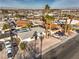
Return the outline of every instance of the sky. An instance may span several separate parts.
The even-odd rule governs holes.
[[[79,6],[79,0],[0,0],[0,7],[8,7],[21,8],[26,8],[31,9],[32,8],[36,9],[41,8],[45,8],[43,7],[47,4],[52,8],[74,8],[72,7],[78,8]]]

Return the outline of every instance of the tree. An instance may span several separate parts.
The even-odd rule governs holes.
[[[27,45],[23,42],[21,43],[20,44],[20,50],[21,48],[23,58],[25,58],[26,46]]]
[[[68,15],[68,17],[70,20],[68,28],[68,30],[71,30],[71,23],[74,17],[73,15]]]
[[[3,49],[3,47],[1,43],[0,45],[0,51],[4,50]]]
[[[49,29],[51,29],[52,20],[53,21],[56,19],[54,17],[47,15],[45,16],[46,20],[45,18],[46,22],[46,24],[49,24]]]
[[[14,16],[17,18],[23,18],[27,16],[23,15],[20,15],[18,14]]]
[[[67,33],[68,27],[67,20],[68,22],[68,15],[66,14],[62,14],[62,17],[66,17],[63,19],[65,20],[64,29],[65,35]]]
[[[47,3],[45,6],[44,12],[45,10],[45,14],[46,12],[48,14],[50,11],[50,7]]]
[[[64,20],[66,20],[65,23],[65,33],[68,33],[69,30],[71,30],[71,23],[74,16],[73,15],[69,15],[65,14],[62,16],[67,18]],[[70,20],[69,25],[67,22],[69,17]]]
[[[64,31],[65,29],[65,35],[67,31],[67,19],[65,19],[65,26]]]
[[[46,31],[46,36],[47,38],[48,27],[48,23],[50,26],[51,29],[51,21],[54,20],[54,17],[48,15],[48,14],[50,11],[50,7],[47,3],[47,5],[45,5],[44,13],[42,17],[42,19],[44,23]]]
[[[21,50],[25,50],[26,48],[26,44],[24,43],[20,43],[20,46]]]
[[[46,15],[42,17],[42,19],[44,23],[46,31],[46,37],[47,35],[48,30],[48,26],[49,24],[49,29],[51,29],[52,20],[53,21],[56,19],[52,16]]]
[[[3,30],[8,29],[10,28],[9,24],[4,24],[3,26]]]
[[[30,23],[28,23],[27,26],[29,29],[30,30],[31,30],[32,24]]]
[[[13,39],[16,44],[19,45],[20,41],[20,38],[17,37]]]
[[[2,12],[4,15],[9,13],[8,10],[2,10]]]

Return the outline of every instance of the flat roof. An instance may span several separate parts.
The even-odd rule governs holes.
[[[18,33],[18,36],[23,40],[27,38],[28,38],[32,37],[35,31],[38,31],[36,32],[40,33],[45,31],[45,29],[41,27],[35,27],[30,29],[32,30],[27,32]]]

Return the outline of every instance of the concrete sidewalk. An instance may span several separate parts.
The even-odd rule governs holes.
[[[0,59],[7,59],[7,56],[6,49],[2,49],[4,50],[0,51]]]

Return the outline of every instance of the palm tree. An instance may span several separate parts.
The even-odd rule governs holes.
[[[31,30],[32,24],[30,23],[28,23],[27,26],[29,29],[30,30]]]
[[[53,21],[56,19],[54,17],[47,15],[45,16],[46,20],[46,24],[49,24],[49,29],[51,29],[52,20]]]
[[[44,12],[45,10],[45,14],[46,12],[48,14],[50,10],[50,7],[47,3],[45,6]]]
[[[67,23],[68,19],[67,20],[68,15],[66,14],[61,15],[66,18],[65,19],[64,29],[65,35],[67,33],[68,25]]]
[[[47,34],[48,30],[48,26],[49,24],[49,29],[51,29],[52,20],[53,21],[56,19],[53,17],[48,15],[44,15],[46,16],[42,17],[43,22],[44,22],[46,33],[46,38],[47,36],[48,32]]]
[[[47,19],[48,21],[46,14],[47,16],[50,10],[50,8],[48,4],[46,4],[45,7],[44,12],[42,17],[42,21],[43,20],[46,32],[46,38],[47,36]]]
[[[66,20],[65,23],[65,29],[64,27],[65,31],[65,35],[67,32],[67,19],[64,20]]]
[[[71,30],[71,23],[74,17],[73,15],[68,15],[68,17],[70,20],[68,28],[68,30]]]
[[[67,32],[72,29],[70,27],[72,26],[70,26],[73,18],[75,16],[65,14],[64,17],[67,17],[71,20],[70,21],[68,25],[67,23],[68,19],[66,18],[65,25],[65,33],[69,33]]]
[[[8,10],[2,10],[2,12],[4,15],[9,13]]]

